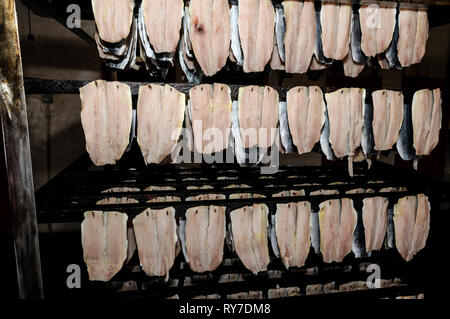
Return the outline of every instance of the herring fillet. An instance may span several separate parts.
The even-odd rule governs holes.
[[[225,236],[225,207],[212,206],[202,206],[189,208],[186,212],[186,249],[188,262],[192,270],[196,272],[200,272],[213,271],[219,266],[222,261]]]
[[[413,145],[417,155],[429,155],[439,142],[439,134],[442,123],[442,117],[441,94],[440,89],[431,90],[425,89],[415,92],[413,99],[412,108]]]
[[[372,123],[374,140],[375,144],[374,149],[378,151],[390,150],[397,141],[399,136],[404,114],[403,96],[402,92],[387,90],[377,90],[372,93],[373,107],[373,119]]]
[[[352,11],[351,5],[345,4],[330,3],[324,2],[321,9],[320,13],[321,31],[322,29],[321,37],[324,57],[337,60],[343,60],[347,55],[349,51],[350,37],[350,30]]]
[[[103,0],[91,0],[94,17],[99,35],[102,40],[111,43],[117,43],[127,38],[130,33],[133,18],[134,0],[111,0],[107,1]]]
[[[128,85],[117,82],[108,82],[101,80],[90,82],[90,83],[80,89],[81,109],[81,120],[86,140],[86,148],[94,164],[98,166],[109,164],[115,164],[121,157],[125,151],[129,143],[129,139],[132,121],[132,104],[131,91]]]
[[[329,140],[333,151],[336,157],[341,158],[345,156],[349,156],[349,164],[350,164],[357,148],[361,145],[363,125],[363,103],[365,96],[365,90],[356,88],[346,88],[325,94],[329,121],[329,131],[330,129]],[[352,175],[351,168],[349,165],[350,174]]]
[[[311,204],[306,201],[295,203],[277,204],[276,221],[276,236],[281,259],[286,268],[293,267],[300,267],[304,265],[309,253],[311,244],[310,239],[310,226]]]
[[[410,261],[414,256],[419,251],[425,247],[430,225],[430,205],[427,196],[423,194],[420,194],[416,196],[407,196],[400,199],[394,207],[394,214],[395,242],[397,249],[402,257],[407,261]]]
[[[286,31],[284,40],[285,54],[285,68],[287,73],[305,73],[308,69],[314,52],[316,28],[315,20],[316,18],[314,5],[314,1],[283,1],[283,3],[286,25]]]
[[[109,281],[122,268],[127,256],[127,215],[117,212],[88,211],[84,213],[84,219],[81,225],[83,257],[88,269],[89,276],[89,280],[94,281]]]
[[[222,69],[226,63],[230,53],[231,31],[231,19],[229,5],[227,0],[191,0],[189,8],[190,12],[190,38],[195,56],[201,68],[206,76],[212,76]]]
[[[276,130],[278,123],[278,111],[279,97],[277,91],[267,86],[263,87],[254,86],[240,87],[238,99],[239,107],[239,126],[244,148],[250,148],[257,145],[264,148],[268,148],[275,142]]]
[[[239,0],[239,12],[238,23],[240,40],[243,54],[243,69],[245,73],[254,72],[262,72],[267,64],[270,60],[274,46],[273,41],[273,36],[275,24],[275,10],[270,0]]]
[[[425,9],[420,9],[400,8],[399,10],[398,21],[399,35],[397,47],[398,53],[398,59],[402,67],[407,67],[413,64],[420,62],[424,54],[425,54],[426,44],[428,37],[429,26],[427,12]]]
[[[176,232],[175,209],[172,207],[159,210],[147,209],[138,215],[133,219],[133,223],[138,249],[140,263],[145,273],[149,276],[164,276],[167,281],[169,277],[169,271],[173,265],[176,253],[176,247],[177,237]]]
[[[374,57],[378,54],[385,52],[388,48],[392,40],[396,21],[396,7],[389,7],[381,6],[378,4],[372,4],[368,5],[362,5],[359,10],[361,31],[361,49],[367,57]]]
[[[386,235],[388,218],[387,214],[388,204],[389,203],[387,198],[376,196],[378,197],[365,198],[363,201],[362,216],[365,234],[365,244],[366,252],[370,253],[374,250],[379,250],[382,246]]]
[[[155,163],[160,163],[166,156],[170,155],[177,143],[180,136],[184,119],[185,109],[185,96],[186,95],[167,85],[150,84],[139,88],[139,93],[137,109],[138,128],[137,129],[137,140],[146,164]]]
[[[319,206],[320,209],[319,214],[320,244],[320,249],[322,253],[324,262],[329,263],[334,262],[341,262],[344,258],[352,249],[352,240],[354,232],[356,228],[357,218],[357,214],[353,206],[353,200],[346,198],[341,199],[336,199],[323,202]]]
[[[245,267],[255,274],[261,271],[266,271],[270,260],[268,249],[268,207],[263,204],[255,204],[252,206],[247,206],[234,210],[230,213],[231,223],[231,228],[235,250]]]
[[[215,83],[214,85],[207,84],[196,86],[189,91],[191,109],[194,144],[197,152],[202,153],[209,153],[220,152],[228,147],[229,136],[231,128],[231,107],[232,103],[230,94],[231,92],[230,88],[224,84]]]
[[[350,51],[343,61],[343,67],[345,76],[351,77],[354,78],[358,76],[362,71],[364,69],[365,65],[364,63],[359,63],[354,61],[352,55],[351,51]]]
[[[315,86],[307,87],[302,87],[298,86],[290,89],[287,93],[286,102],[287,100],[287,108],[289,127],[293,140],[293,142],[296,146],[299,154],[302,154],[310,152],[316,143],[319,142],[321,133],[325,118],[325,104],[322,91],[319,87]]]
[[[155,53],[170,53],[175,52],[180,38],[180,33],[184,7],[184,3],[183,0],[143,0],[141,6],[143,9],[143,13],[147,35]]]

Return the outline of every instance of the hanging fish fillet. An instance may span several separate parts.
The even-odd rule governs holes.
[[[184,12],[184,4],[183,0],[143,0],[141,6],[143,13],[146,34],[154,52],[157,54],[163,53],[168,54],[175,52],[180,38],[180,32],[182,19]]]
[[[117,82],[108,82],[101,80],[97,80],[88,84],[80,89],[81,107],[81,120],[86,140],[86,147],[91,159],[95,165],[99,166],[107,164],[114,164],[121,158],[129,143],[132,120],[132,104],[131,91],[128,85]]]
[[[316,71],[323,70],[329,68],[330,64],[326,64],[318,62],[316,57],[313,55],[309,68],[309,70]]]
[[[288,91],[286,96],[289,127],[292,137],[294,145],[296,146],[299,154],[302,154],[310,152],[316,143],[319,142],[321,132],[325,118],[325,104],[322,91],[319,87],[315,86],[307,87],[302,87],[301,86],[292,88]]]
[[[278,111],[279,97],[277,91],[267,86],[263,87],[253,86],[248,86],[239,88],[239,95],[238,99],[239,107],[239,123],[242,140],[245,148],[250,148],[256,145],[262,148],[267,148],[273,145],[276,135],[276,130],[278,123]]]
[[[312,56],[314,52],[316,28],[315,20],[316,18],[314,5],[314,1],[283,1],[284,15],[285,15],[286,31],[284,39],[285,57],[285,67],[287,73],[305,73],[310,65]]]
[[[426,9],[421,9],[399,8],[398,22],[399,34],[397,49],[398,59],[402,67],[407,67],[415,63],[419,63],[425,54],[426,44],[428,37],[429,23]]]
[[[372,124],[374,140],[374,149],[378,151],[388,150],[392,149],[393,145],[397,142],[402,124],[404,112],[403,97],[402,92],[387,90],[377,90],[372,93],[373,107],[373,119]]]
[[[384,197],[378,197],[364,198],[363,200],[362,217],[363,221],[365,236],[365,244],[366,252],[370,253],[374,250],[379,250],[382,246],[386,235],[388,218],[387,213],[388,203],[388,199]]]
[[[352,162],[357,148],[361,145],[363,124],[363,108],[365,97],[365,90],[356,88],[344,88],[331,93],[325,94],[326,106],[328,114],[329,124],[329,141],[335,156],[341,158],[345,156],[349,156],[349,172],[351,176],[353,175]]]
[[[198,272],[214,271],[221,263],[223,256],[223,251],[225,236],[225,207],[212,206],[202,206],[189,208],[186,212],[186,226],[185,230],[186,236],[186,258],[192,270]]]
[[[386,51],[392,41],[396,20],[396,7],[385,7],[375,3],[376,4],[362,5],[359,11],[361,31],[361,49],[367,57],[373,57]]]
[[[282,61],[280,56],[278,47],[276,39],[274,37],[274,47],[270,61],[270,68],[273,70],[285,70],[285,66],[283,61]]]
[[[413,145],[417,155],[429,155],[439,142],[439,134],[442,122],[442,117],[441,94],[440,89],[431,90],[425,89],[415,92],[413,99],[412,108]]]
[[[394,207],[394,215],[395,243],[400,254],[406,261],[410,261],[416,253],[425,247],[430,225],[430,206],[427,195],[422,194],[415,196],[407,196],[400,199]]]
[[[127,215],[117,212],[88,211],[84,213],[84,219],[81,226],[83,254],[85,263],[86,263],[89,275],[89,280],[96,281],[108,281],[116,274],[120,271],[127,257]]]
[[[273,41],[273,37],[275,22],[275,11],[271,0],[239,0],[239,16],[238,20],[239,34],[243,55],[243,69],[245,73],[254,72],[262,72],[267,64],[270,60],[274,46]]]
[[[354,78],[358,76],[362,71],[364,69],[365,65],[364,63],[359,63],[354,61],[352,55],[351,50],[344,59],[343,62],[343,67],[345,76],[351,77]]]
[[[276,237],[280,254],[282,261],[286,268],[293,267],[300,267],[304,265],[309,253],[311,244],[310,239],[310,224],[311,204],[306,201],[301,201],[303,202],[284,204],[277,204],[277,210],[275,219]]]
[[[185,108],[185,96],[186,95],[167,85],[150,84],[139,88],[139,93],[137,109],[138,126],[137,139],[146,164],[155,163],[160,163],[167,156],[171,154],[179,139],[183,125]]]
[[[234,210],[230,213],[231,221],[231,227],[234,246],[237,254],[246,268],[250,270],[254,275],[261,271],[266,271],[270,261],[268,247],[268,218],[269,208],[264,204],[255,204],[252,206],[247,206]]]
[[[326,58],[337,60],[342,60],[348,55],[350,40],[350,31],[352,11],[351,5],[347,4],[330,3],[324,2],[320,11],[321,33],[321,38],[323,54]]]
[[[133,12],[135,3],[134,0],[91,0],[94,17],[99,35],[102,40],[108,43],[119,43],[126,39],[129,35],[133,19]]]
[[[147,209],[138,215],[133,220],[133,224],[137,242],[140,263],[145,273],[149,276],[165,276],[167,281],[169,277],[169,271],[173,265],[176,254],[176,244],[177,240],[175,214],[175,210],[172,206],[164,209],[158,210]]]
[[[197,152],[210,154],[216,152],[220,152],[228,147],[229,137],[231,126],[231,90],[227,85],[215,83],[214,85],[205,84],[193,87],[189,92],[192,118],[191,119],[193,131],[194,144]]]
[[[330,189],[326,190],[322,189],[314,191],[312,191],[310,192],[310,196],[327,195],[338,195],[339,193],[339,191],[338,190]]]
[[[353,206],[353,200],[346,198],[341,199],[336,199],[323,202],[319,206],[320,209],[319,214],[320,244],[320,249],[322,253],[324,262],[329,263],[334,262],[341,262],[344,258],[352,249],[352,239],[356,228],[357,220],[357,213]]]
[[[226,62],[230,51],[231,31],[230,12],[229,5],[227,0],[190,0],[190,38],[192,45],[193,51],[198,62],[206,76],[212,76],[222,69]]]

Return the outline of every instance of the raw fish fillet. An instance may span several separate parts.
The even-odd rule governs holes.
[[[186,244],[187,260],[192,270],[196,272],[200,272],[213,271],[221,264],[223,256],[223,251],[225,236],[225,207],[212,206],[202,206],[189,208],[186,212]]]
[[[143,13],[145,25],[145,29],[150,43],[155,53],[171,53],[175,52],[180,38],[181,23],[184,12],[184,4],[183,0],[143,0],[141,6],[143,9]]]
[[[277,125],[278,125],[278,109],[279,99],[277,91],[267,86],[263,87],[253,86],[248,86],[239,88],[239,96],[238,100],[239,106],[239,121],[240,131],[244,148],[250,148],[257,145],[262,148],[267,148],[273,145],[275,141]]]
[[[395,242],[397,249],[402,257],[407,261],[410,261],[414,256],[418,252],[425,247],[430,225],[430,206],[427,195],[422,194],[415,196],[407,196],[400,199],[394,207],[394,214]]]
[[[412,108],[413,145],[417,155],[429,155],[439,142],[439,134],[442,122],[442,117],[441,94],[440,89],[431,90],[426,89],[415,92],[413,99]]]
[[[88,84],[80,89],[81,107],[81,120],[86,140],[86,147],[91,159],[95,165],[99,166],[107,164],[114,164],[121,158],[129,143],[132,120],[132,104],[131,91],[128,85],[117,82],[108,82],[101,80],[97,80]]]
[[[135,1],[133,0],[91,0],[94,17],[99,35],[102,40],[109,43],[118,43],[127,38],[130,33],[133,17],[133,12]]]
[[[232,103],[230,94],[231,90],[226,84],[217,84],[211,85],[207,84],[196,86],[189,91],[191,108],[193,135],[195,148],[197,152],[210,154],[216,152],[220,152],[228,147],[229,137],[231,129],[231,107]]]
[[[315,23],[316,15],[313,1],[283,1],[286,30],[284,39],[285,57],[285,68],[287,73],[305,73],[308,69],[314,52],[315,44],[316,25]]]
[[[266,271],[270,261],[268,247],[268,214],[269,210],[267,206],[263,204],[255,204],[252,206],[247,206],[234,210],[230,213],[231,223],[231,228],[234,246],[235,250],[245,267],[255,274],[261,271]]]
[[[387,198],[377,196],[363,199],[363,203],[362,216],[364,226],[365,238],[365,244],[366,252],[370,253],[374,250],[380,250],[383,244],[386,235],[388,218],[387,213],[388,203],[389,203]]]
[[[116,274],[120,271],[127,257],[127,215],[117,212],[88,211],[84,213],[84,219],[81,225],[83,255],[89,275],[89,280],[94,281],[108,281]]]
[[[350,39],[350,31],[352,12],[352,6],[348,4],[343,4],[324,2],[323,1],[320,13],[321,31],[321,36],[323,55],[327,58],[338,60],[343,60],[347,55],[349,51]]]
[[[190,0],[190,38],[194,54],[201,68],[206,76],[212,76],[222,69],[226,63],[230,52],[231,30],[230,10],[229,5],[227,0]]]
[[[311,204],[306,201],[301,202],[284,204],[277,204],[277,209],[275,221],[276,233],[276,237],[281,259],[286,268],[293,267],[300,267],[304,265],[309,253],[311,244],[310,239],[310,224]]]
[[[402,92],[387,90],[377,90],[372,93],[373,109],[373,119],[372,124],[374,140],[374,149],[378,151],[388,150],[392,149],[393,145],[397,142],[402,124],[404,113],[403,96]]]
[[[356,228],[357,220],[357,213],[353,206],[353,200],[346,198],[341,199],[336,199],[323,202],[319,206],[320,209],[319,214],[320,244],[320,249],[322,253],[324,262],[329,263],[334,262],[341,262],[344,258],[352,249],[352,239]]]
[[[175,209],[172,207],[159,210],[148,209],[136,216],[133,220],[133,225],[135,233],[141,267],[148,276],[165,276],[166,282],[169,277],[169,271],[173,265],[176,254],[176,245],[177,239],[175,215]]]
[[[270,0],[239,0],[239,16],[238,20],[239,34],[243,55],[243,69],[245,73],[254,72],[262,72],[267,64],[270,60],[274,46],[273,42],[273,38],[275,22],[275,10]]]
[[[167,85],[150,84],[139,88],[139,93],[137,109],[138,128],[137,131],[137,140],[146,164],[162,162],[174,149],[180,137],[185,115],[185,96],[186,95]]]
[[[294,87],[287,92],[287,108],[289,128],[294,144],[297,148],[299,154],[302,154],[310,152],[316,143],[319,142],[321,132],[325,118],[325,104],[322,91],[319,87],[315,86],[309,87]]]

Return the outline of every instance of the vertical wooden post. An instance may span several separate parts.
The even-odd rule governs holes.
[[[43,292],[37,224],[29,136],[21,57],[16,10],[15,5],[15,0],[1,0],[0,5],[0,112],[4,143],[10,203],[12,211],[12,221],[17,271],[19,294],[19,298],[43,298]]]

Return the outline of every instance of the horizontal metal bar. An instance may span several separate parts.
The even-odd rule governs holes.
[[[79,94],[79,89],[92,81],[84,80],[50,80],[44,79],[26,78],[24,83],[25,87],[25,91],[27,95],[38,94]],[[181,83],[166,83],[144,82],[138,82],[121,81],[121,82],[129,85],[133,95],[138,95],[139,87],[151,84],[169,85],[181,92],[189,96],[189,90],[195,86],[195,84]],[[445,79],[438,81],[427,82],[428,80],[424,78],[422,82],[416,80],[415,83],[420,83],[421,86],[409,88],[402,88],[402,91],[405,96],[405,101],[411,100],[415,90],[426,88],[437,88],[439,87],[444,91],[448,89],[450,85]],[[231,90],[231,98],[237,101],[239,88],[244,87],[249,85],[228,84]],[[280,100],[285,100],[287,91],[296,86],[285,86],[277,88]],[[322,91],[326,93],[341,89],[343,87],[322,87]],[[380,89],[378,85],[374,87],[364,87],[368,91],[366,95],[367,96],[374,90]]]

